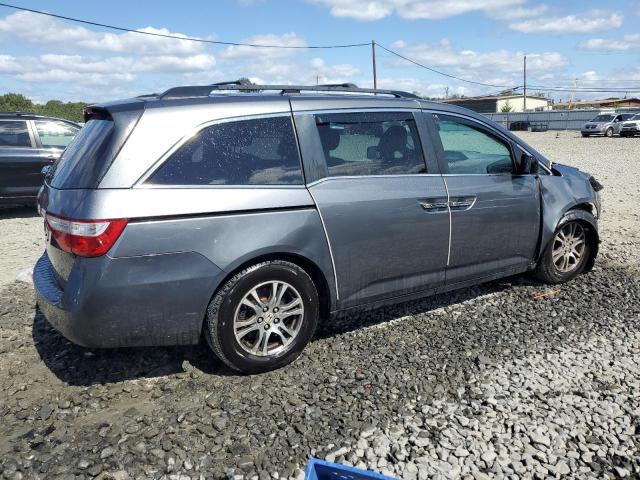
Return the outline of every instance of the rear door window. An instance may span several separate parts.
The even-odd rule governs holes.
[[[316,115],[316,123],[324,153],[329,175],[334,177],[341,176],[395,175],[426,173],[426,165],[419,138],[416,124],[412,114],[408,112],[359,112],[357,113],[333,113]]]
[[[47,148],[58,148],[63,149],[67,147],[79,130],[78,128],[66,123],[57,121],[48,121],[36,120],[34,122],[42,147]]]
[[[110,144],[114,129],[114,122],[106,119],[90,119],[78,133],[64,151],[59,159],[54,165],[51,186],[60,189],[71,189],[94,188],[104,171],[105,165],[108,165],[113,154]]]
[[[218,123],[204,128],[172,154],[150,177],[145,183],[159,185],[295,185],[303,183],[300,159],[291,118],[286,116]]]
[[[26,121],[0,121],[0,147],[30,147],[32,146],[28,128]]]

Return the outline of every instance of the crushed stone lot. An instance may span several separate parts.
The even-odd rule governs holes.
[[[42,220],[26,208],[0,211],[0,478],[100,478],[105,479],[172,478],[301,479],[309,455],[409,479],[446,478],[640,478],[640,190],[640,138],[581,138],[578,132],[524,133],[525,140],[553,159],[589,171],[604,185],[600,253],[594,271],[556,289],[522,275],[414,302],[345,316],[324,325],[298,362],[280,370],[256,376],[238,376],[214,359],[205,346],[116,350],[91,350],[75,346],[56,333],[36,309],[31,285],[13,281],[19,271],[32,265],[42,249]],[[541,300],[532,297],[541,292],[549,294]]]

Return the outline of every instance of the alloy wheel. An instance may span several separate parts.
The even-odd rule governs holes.
[[[244,351],[253,355],[262,356],[268,356],[277,355],[288,347],[299,333],[304,317],[304,305],[300,293],[291,285],[285,282],[275,280],[258,284],[247,292],[235,311],[233,328],[236,340]]]
[[[571,222],[562,227],[556,234],[554,238],[552,252],[552,259],[555,266],[560,273],[569,273],[575,270],[579,266],[584,255],[586,243],[586,236],[584,228],[578,222]]]

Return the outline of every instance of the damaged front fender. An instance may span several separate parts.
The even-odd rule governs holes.
[[[601,210],[600,199],[591,181],[591,176],[575,168],[553,163],[552,174],[539,176],[541,194],[542,224],[538,255],[535,261],[538,261],[559,227],[567,222],[577,220],[584,223],[588,226],[590,234],[589,238],[592,254],[585,270],[590,270],[597,254],[599,240],[597,220]],[[598,183],[599,188],[603,187]]]

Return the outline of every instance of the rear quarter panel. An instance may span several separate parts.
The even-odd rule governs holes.
[[[209,214],[193,217],[139,220],[129,224],[108,255],[113,258],[136,257],[181,252],[194,252],[205,258],[227,274],[261,257],[273,255],[286,255],[300,257],[314,264],[323,274],[329,287],[333,306],[335,302],[335,280],[329,250],[319,214],[313,206],[247,213]],[[212,294],[221,284],[215,284],[208,294]]]

